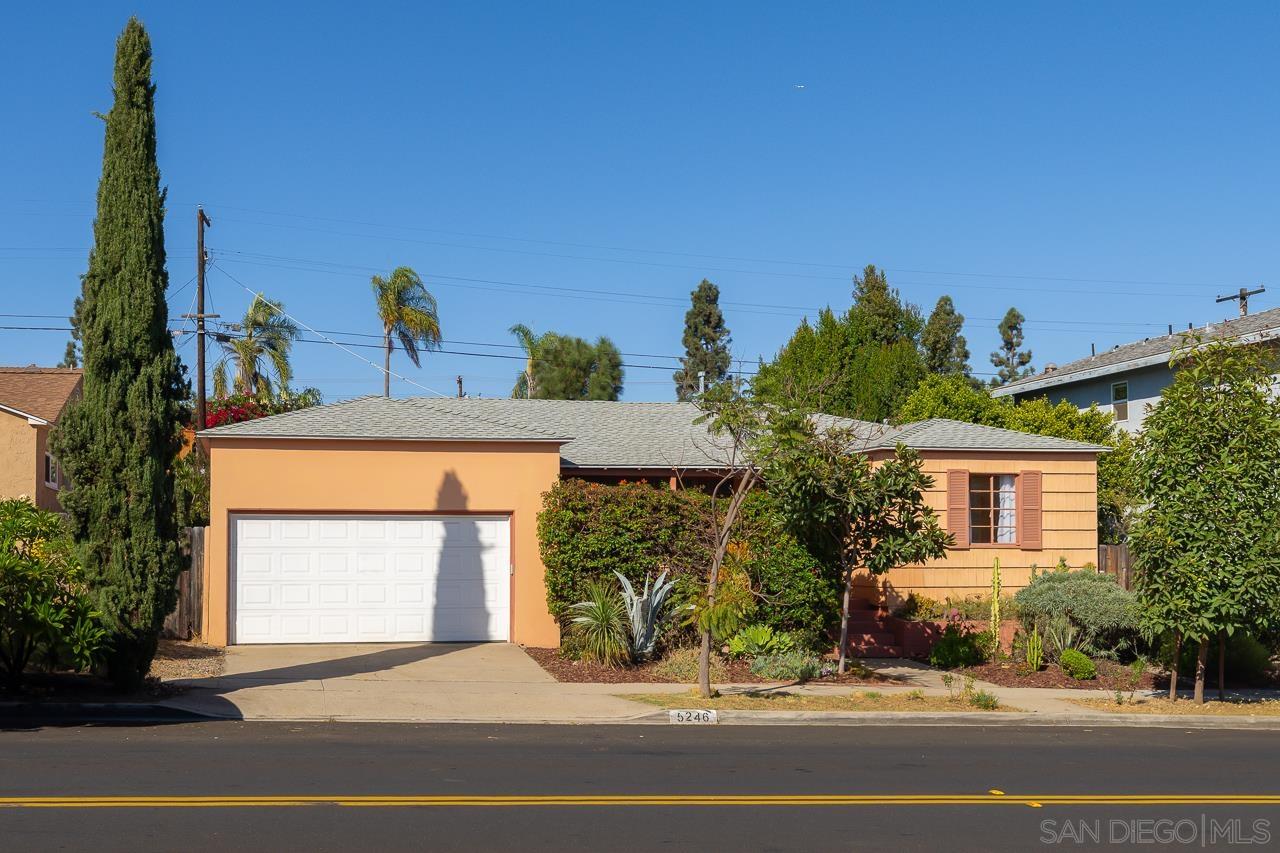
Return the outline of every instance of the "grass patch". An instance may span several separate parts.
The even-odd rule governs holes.
[[[871,691],[855,691],[851,693],[818,695],[768,691],[720,694],[709,700],[700,698],[696,692],[669,694],[630,694],[619,697],[669,709],[683,709],[692,708],[721,710],[778,711],[832,711],[955,712],[984,710],[995,711],[1014,711],[1019,709],[1003,706],[980,708],[962,697],[930,696],[917,691],[901,693],[882,693]]]
[[[1210,700],[1199,706],[1186,698],[1173,702],[1165,698],[1137,698],[1118,705],[1114,699],[1100,699],[1077,699],[1067,700],[1087,708],[1115,713],[1157,715],[1202,715],[1232,717],[1238,716],[1251,717],[1271,717],[1280,716],[1280,700],[1249,700],[1231,699],[1224,701]]]

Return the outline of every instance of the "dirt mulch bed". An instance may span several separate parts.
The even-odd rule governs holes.
[[[28,672],[18,692],[0,692],[0,700],[51,702],[150,702],[182,694],[187,688],[169,682],[175,679],[215,677],[223,672],[224,650],[195,643],[161,639],[149,674],[141,687],[127,692],[119,690],[106,679],[91,673],[55,672]]]
[[[800,695],[788,693],[755,693],[722,695],[707,699],[678,694],[627,694],[620,697],[669,709],[679,709],[691,707],[725,710],[903,712],[942,712],[1017,711],[1021,709],[1001,705],[992,709],[981,709],[958,697],[927,696],[919,692],[884,694],[868,691],[839,695]]]
[[[1054,664],[1048,664],[1038,672],[1028,672],[1019,664],[994,662],[959,670],[960,674],[1005,687],[1066,688],[1089,690],[1151,690],[1168,686],[1168,677],[1166,673],[1147,671],[1136,686],[1131,683],[1131,672],[1128,667],[1111,661],[1096,661],[1098,674],[1094,680],[1074,680]]]
[[[693,683],[693,678],[686,682],[675,682],[661,673],[657,661],[629,667],[611,668],[595,663],[565,659],[555,649],[523,648],[527,654],[559,682],[582,683]],[[723,662],[723,672],[712,672],[715,683],[778,683],[777,680],[764,679],[750,672],[750,661],[730,660]],[[895,679],[878,675],[866,670],[852,669],[843,676],[832,675],[806,682],[813,684],[880,684],[897,683]]]
[[[194,642],[162,639],[159,644],[157,654],[151,666],[150,675],[162,681],[171,681],[177,679],[213,678],[221,675],[224,669],[225,649],[209,646]]]
[[[1095,699],[1073,699],[1072,702],[1095,710],[1124,714],[1247,716],[1280,716],[1280,700],[1230,700],[1224,701],[1208,700],[1202,706],[1185,699],[1172,702],[1165,698],[1141,698],[1118,706],[1113,700]]]

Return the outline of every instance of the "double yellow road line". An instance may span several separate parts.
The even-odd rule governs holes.
[[[1247,805],[1280,806],[1280,795],[1246,794],[1125,795],[1109,794],[1083,795],[1018,795],[995,791],[983,794],[793,795],[550,795],[543,796],[421,795],[143,796],[0,797],[0,808],[82,809],[87,808],[281,808],[323,805],[384,808],[557,807],[694,807],[947,806],[1017,806],[1037,808],[1048,806],[1234,806]]]

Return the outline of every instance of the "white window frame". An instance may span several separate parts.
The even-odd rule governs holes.
[[[1116,421],[1127,421],[1129,416],[1129,385],[1128,381],[1111,382],[1111,401],[1112,411]],[[1117,388],[1123,388],[1123,399],[1117,396]],[[1123,418],[1117,409],[1117,404],[1122,404],[1123,408]]]
[[[52,454],[46,451],[44,455],[44,481],[45,485],[56,490],[59,490],[58,471],[57,463]]]

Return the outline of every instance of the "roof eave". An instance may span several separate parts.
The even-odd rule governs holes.
[[[33,426],[46,426],[50,425],[50,421],[27,412],[8,406],[0,404],[0,410],[20,417],[26,418],[29,424]]]
[[[515,437],[444,437],[347,435],[270,434],[248,433],[220,433],[209,431],[196,432],[196,439],[205,441],[220,440],[301,440],[330,441],[386,441],[409,442],[462,443],[531,443],[564,445],[573,439],[568,438],[549,437],[543,438]]]

